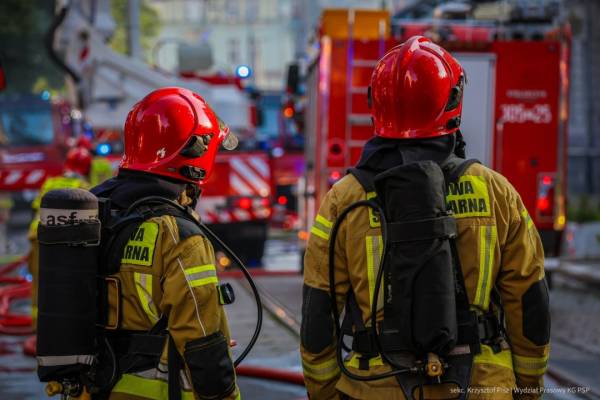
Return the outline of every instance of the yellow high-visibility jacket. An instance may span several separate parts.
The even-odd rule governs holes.
[[[132,234],[123,251],[120,271],[113,276],[120,281],[122,294],[120,298],[109,293],[109,322],[115,320],[119,307],[121,315],[120,330],[147,331],[165,314],[168,318],[168,331],[185,363],[182,381],[182,399],[238,399],[240,395],[237,386],[229,347],[230,335],[225,311],[219,300],[214,250],[210,243],[190,221],[182,222],[180,218],[166,215],[147,220]],[[159,365],[148,370],[124,374],[112,391],[110,400],[168,399],[167,349],[165,348]],[[203,358],[194,354],[224,341],[227,347],[219,360]],[[215,390],[223,394],[214,398],[206,394]]]
[[[92,159],[89,176],[90,180],[91,187],[94,187],[107,180],[114,176],[115,172],[111,163],[108,159],[104,157],[97,156]]]
[[[499,174],[479,164],[472,164],[459,180],[459,185],[469,184],[470,191],[450,191],[447,201],[454,214],[458,228],[457,248],[471,307],[484,313],[489,308],[492,287],[497,286],[504,309],[508,341],[500,352],[494,353],[490,347],[482,344],[482,353],[475,355],[471,378],[471,391],[468,398],[485,399],[507,399],[518,398],[539,398],[548,361],[549,347],[549,325],[547,289],[544,278],[544,254],[538,233],[519,195],[509,182]],[[331,229],[338,215],[349,205],[369,197],[354,176],[348,175],[332,187],[325,197],[312,228],[305,257],[304,272],[304,290],[301,353],[306,386],[312,400],[337,399],[342,393],[353,399],[374,399],[397,400],[405,398],[395,378],[366,382],[353,380],[340,373],[335,357],[337,339],[324,337],[323,331],[333,336],[331,324],[317,309],[319,305],[328,307],[327,300],[318,301],[314,299],[328,299],[329,287],[328,247]],[[383,244],[380,229],[375,222],[369,209],[362,207],[351,212],[340,226],[336,242],[335,269],[337,305],[341,310],[349,290],[353,290],[365,323],[369,320],[374,287]],[[379,356],[370,360],[368,371],[359,370],[357,354],[351,354],[344,362],[354,374],[378,374],[391,369]],[[425,389],[425,397],[430,398],[436,391],[436,398],[456,398],[457,394],[444,387]],[[382,309],[376,318],[379,322],[383,317]],[[380,297],[378,304],[384,305]]]

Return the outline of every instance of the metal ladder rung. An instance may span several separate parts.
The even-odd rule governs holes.
[[[351,89],[351,93],[354,94],[367,94],[368,90],[368,86],[362,86],[358,87],[352,87]]]
[[[371,124],[371,115],[369,114],[358,114],[352,113],[348,115],[348,122],[353,125],[364,126],[370,126]]]
[[[355,59],[351,61],[352,67],[370,68],[374,68],[379,60],[359,59]]]
[[[363,148],[367,141],[368,140],[351,140],[349,143],[349,147],[352,148]]]

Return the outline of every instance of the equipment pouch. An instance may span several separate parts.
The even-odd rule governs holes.
[[[235,389],[235,376],[233,364],[230,357],[228,343],[223,333],[219,331],[208,336],[186,343],[184,354],[184,359],[189,369],[194,390],[200,399],[221,399],[232,393]]]

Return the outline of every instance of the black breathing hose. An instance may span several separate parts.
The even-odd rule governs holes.
[[[190,215],[188,208],[172,200],[158,196],[150,196],[138,200],[131,204],[124,215],[129,214],[142,203],[151,203],[168,204],[180,210],[190,216],[189,220],[194,222],[202,231],[206,233],[210,240],[217,242],[218,244],[239,267],[250,286],[254,296],[257,308],[257,320],[254,332],[248,344],[242,353],[238,356],[234,362],[234,366],[237,367],[249,353],[255,344],[261,331],[263,317],[262,310],[262,304],[259,292],[246,266],[232,250],[215,234],[206,226]]]
[[[352,379],[360,381],[373,381],[395,376],[409,372],[413,372],[413,368],[397,365],[387,357],[381,345],[376,322],[377,302],[381,284],[381,280],[385,266],[384,262],[387,252],[386,240],[387,236],[387,231],[386,222],[383,210],[379,204],[371,200],[363,200],[352,204],[341,212],[332,228],[330,236],[328,257],[329,273],[329,286],[332,310],[335,330],[338,340],[338,344],[336,348],[336,359],[341,371],[346,375]],[[339,319],[339,312],[337,306],[337,298],[335,288],[335,244],[337,235],[341,224],[347,215],[352,211],[359,207],[369,207],[379,212],[380,217],[383,246],[382,253],[379,264],[379,270],[377,275],[373,297],[371,312],[371,331],[374,337],[377,348],[383,359],[394,368],[393,370],[382,374],[362,376],[354,374],[346,368],[342,355],[343,337],[341,330]]]

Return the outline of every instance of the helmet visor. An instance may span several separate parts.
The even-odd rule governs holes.
[[[220,131],[218,136],[223,139],[221,143],[223,148],[230,151],[236,149],[239,143],[239,140],[236,135],[232,132],[226,123],[217,116]]]

